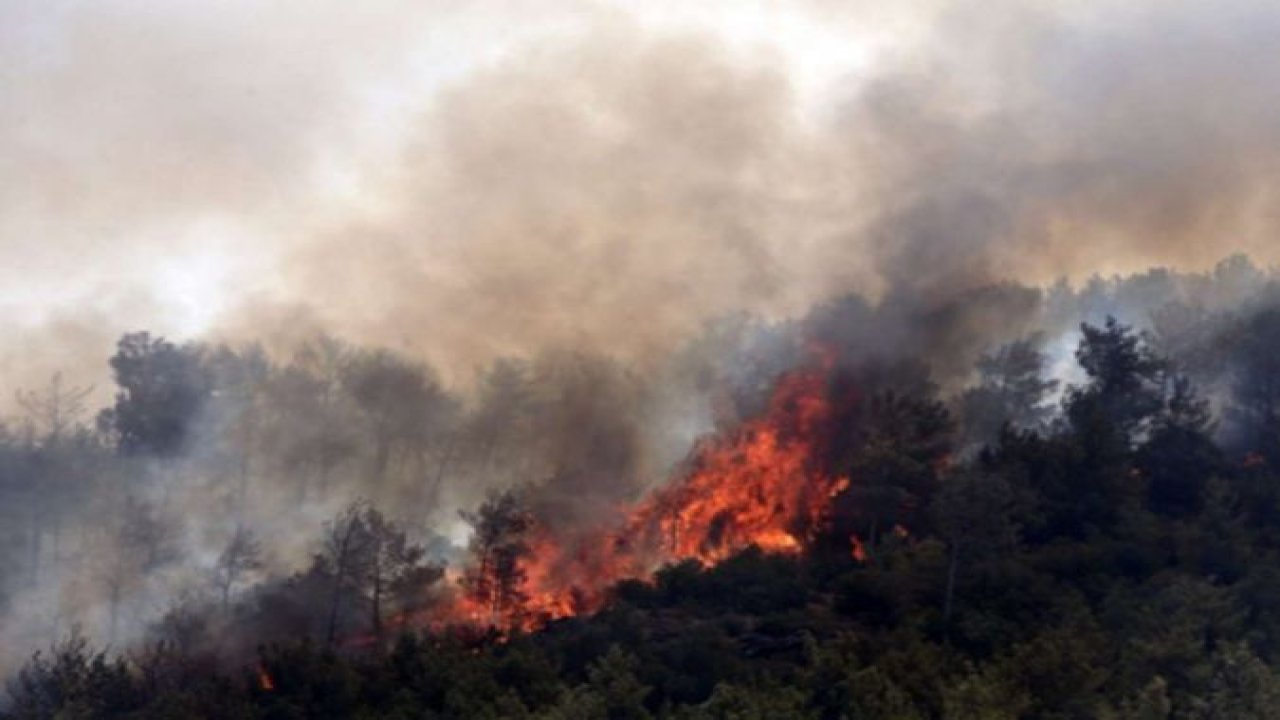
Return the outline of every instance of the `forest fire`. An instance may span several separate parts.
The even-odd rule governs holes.
[[[631,533],[660,532],[659,542],[669,560],[696,559],[711,565],[752,544],[773,552],[796,552],[821,521],[830,497],[847,483],[846,479],[829,476],[820,469],[818,460],[824,453],[827,426],[831,418],[825,371],[807,370],[784,376],[776,387],[769,408],[762,417],[747,424],[728,439],[715,439],[696,450],[689,474],[640,506],[630,524]]]
[[[663,564],[691,559],[711,566],[752,545],[772,553],[799,553],[823,525],[831,500],[849,485],[848,479],[828,472],[824,465],[834,411],[829,395],[828,362],[783,375],[777,382],[766,410],[728,435],[709,439],[696,446],[682,476],[625,511],[623,522],[612,528],[560,537],[550,528],[530,521],[518,544],[489,553],[470,572],[470,586],[446,613],[450,621],[529,629],[550,620],[598,609],[609,586],[623,579],[644,579]],[[507,588],[500,579],[503,563],[509,564]]]

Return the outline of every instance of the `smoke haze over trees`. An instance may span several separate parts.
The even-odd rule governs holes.
[[[801,717],[823,717],[841,707],[953,717],[957,702],[987,718],[995,697],[1015,697],[1018,717],[1131,712],[1148,702],[1185,712],[1230,703],[1261,704],[1279,687],[1271,665],[1270,607],[1249,594],[1269,588],[1278,498],[1275,416],[1265,398],[1274,383],[1280,277],[1233,256],[1205,275],[1158,271],[1072,288],[1002,285],[936,305],[896,293],[876,302],[849,295],[792,322],[769,324],[738,315],[710,324],[644,373],[612,358],[562,351],[496,361],[466,386],[442,385],[429,366],[387,350],[363,349],[323,336],[282,359],[261,350],[126,334],[109,360],[118,388],[115,403],[90,416],[84,391],[58,378],[20,397],[28,416],[3,437],[4,554],[1,620],[13,713],[42,718],[40,707],[151,707],[159,699],[212,708],[181,689],[141,686],[155,673],[198,685],[222,674],[252,673],[230,704],[295,703],[342,671],[374,684],[398,662],[443,662],[433,683],[467,671],[495,680],[517,652],[530,665],[506,693],[440,697],[420,688],[412,701],[445,716],[574,716],[575,708],[622,703],[640,716],[781,706]],[[778,403],[775,386],[817,353],[829,373],[820,391],[837,403],[815,431],[831,435],[811,448],[848,482],[834,486],[828,512],[796,532],[804,550],[741,548],[706,568],[695,559],[617,581],[598,606],[591,585],[568,587],[570,607],[542,604],[550,570],[534,562],[549,541],[596,543],[594,529],[623,521],[623,509],[717,457],[699,436],[734,434]],[[1147,631],[1124,618],[1143,602],[1167,603],[1177,623],[1224,623],[1123,656]],[[682,685],[670,673],[685,673],[670,623],[687,624],[710,664]],[[1023,324],[956,339],[954,323],[998,312],[1008,302]],[[1025,665],[1046,644],[1068,643],[1082,667]],[[383,708],[370,684],[340,707]],[[894,653],[923,653],[915,676],[895,668]],[[1051,694],[1035,672],[1066,684],[1071,694]]]

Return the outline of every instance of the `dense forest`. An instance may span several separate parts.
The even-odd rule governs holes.
[[[0,438],[0,662],[8,678],[0,718],[716,718],[746,720],[893,718],[1280,718],[1280,277],[1235,256],[1204,275],[1160,270],[1073,287],[986,286],[945,298],[840,298],[787,322],[728,317],[646,366],[565,350],[492,362],[469,384],[450,384],[408,355],[318,337],[283,359],[263,350],[126,334],[108,361],[118,391],[113,404],[95,413],[87,389],[60,379],[18,395],[21,413]],[[652,539],[659,556],[621,545],[654,507],[689,512],[706,498],[688,496],[713,479],[727,495],[755,495],[781,481],[780,497],[749,498],[765,508],[786,506],[785,526],[751,536],[752,520],[724,511],[678,537]],[[627,559],[627,570],[603,569],[602,557]],[[554,539],[557,568],[541,569]],[[793,463],[773,477],[775,456]],[[756,458],[764,438],[775,455]]]

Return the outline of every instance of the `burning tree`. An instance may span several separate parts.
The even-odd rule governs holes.
[[[508,491],[491,496],[476,512],[461,512],[462,517],[474,528],[469,548],[474,563],[461,580],[466,598],[476,613],[496,624],[509,625],[520,621],[528,597],[523,588],[528,575],[523,565],[531,550],[526,537],[533,524],[533,519],[514,492]]]
[[[405,532],[373,508],[366,508],[362,518],[367,544],[365,562],[359,579],[364,597],[369,602],[371,630],[376,641],[381,642],[384,637],[384,625],[390,600],[398,601],[401,610],[408,609],[420,589],[430,588],[442,575],[441,568],[425,562],[425,549],[409,541]]]
[[[463,599],[452,611],[453,620],[480,621],[502,627],[527,627],[543,619],[577,614],[600,606],[610,586],[621,580],[647,576],[664,564],[687,560],[713,565],[753,545],[772,553],[798,553],[827,525],[833,498],[849,486],[846,478],[830,472],[828,446],[834,414],[826,365],[801,369],[780,377],[766,410],[734,431],[699,444],[678,481],[625,508],[620,523],[562,529],[541,526],[525,506],[526,493],[539,493],[540,487],[493,495],[475,512],[461,514],[474,529],[470,544],[471,564],[462,576]]]
[[[822,371],[810,368],[780,377],[766,411],[728,436],[702,444],[690,460],[688,473],[680,482],[659,492],[633,515],[632,526],[643,532],[660,531],[659,542],[669,559],[696,559],[711,564],[753,544],[773,552],[797,552],[823,522],[831,497],[847,486],[847,480],[830,473],[825,466],[826,442],[833,411],[829,401],[827,375]]]

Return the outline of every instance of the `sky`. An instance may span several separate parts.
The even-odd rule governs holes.
[[[60,371],[108,393],[105,360],[120,333],[144,329],[178,339],[258,340],[280,349],[318,330],[418,353],[456,379],[487,358],[569,343],[640,360],[715,316],[740,310],[781,317],[844,291],[877,295],[897,286],[926,294],[1004,278],[1043,282],[1166,264],[1198,270],[1237,250],[1273,263],[1280,104],[1279,11],[1259,2],[991,2],[981,11],[943,0],[896,3],[824,0],[705,2],[310,0],[249,1],[0,0],[0,321],[0,398]]]
[[[232,2],[35,2],[4,4],[4,147],[3,292],[0,303],[8,313],[37,323],[93,304],[103,311],[143,303],[161,331],[184,334],[204,333],[241,292],[270,290],[278,251],[311,228],[377,210],[382,171],[403,150],[414,125],[443,92],[546,44],[575,43],[616,24],[617,32],[698,33],[725,44],[725,51],[778,67],[820,112],[824,87],[869,61],[873,40],[831,31],[813,14],[781,3],[710,3],[689,9],[686,3],[417,3],[380,0],[372,3]]]

